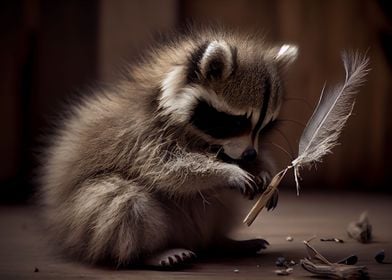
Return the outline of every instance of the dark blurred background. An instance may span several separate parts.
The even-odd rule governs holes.
[[[19,202],[28,200],[36,187],[33,179],[37,162],[36,153],[41,149],[40,138],[49,132],[51,119],[63,108],[64,101],[98,81],[108,82],[114,79],[116,72],[125,61],[132,61],[151,41],[155,34],[181,27],[190,19],[197,21],[216,20],[226,23],[245,27],[249,25],[263,27],[268,40],[275,43],[290,42],[300,45],[300,55],[297,62],[287,74],[287,99],[283,112],[283,118],[305,123],[310,115],[325,81],[331,84],[344,78],[339,53],[344,49],[358,49],[370,55],[372,69],[367,83],[361,90],[353,116],[343,134],[341,143],[318,169],[304,174],[303,187],[307,189],[351,189],[390,192],[388,186],[392,176],[392,120],[391,116],[392,18],[392,2],[372,0],[330,0],[326,1],[302,0],[251,1],[219,0],[215,1],[201,0],[196,1],[188,0],[56,0],[2,1],[0,11],[1,42],[0,47],[0,126],[1,130],[0,147],[0,197],[2,202]],[[281,129],[289,139],[290,144],[282,137],[277,136],[275,141],[289,150],[295,150],[302,127],[296,123],[288,121]],[[282,166],[287,159],[279,155]]]

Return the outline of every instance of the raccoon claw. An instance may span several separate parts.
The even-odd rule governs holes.
[[[263,193],[266,189],[268,185],[269,180],[268,179],[268,174],[264,175],[254,177],[253,181],[249,183],[243,188],[241,188],[241,193],[245,196],[251,200],[252,200],[259,194]],[[277,199],[277,198],[274,193],[274,198],[276,201],[274,204],[273,202],[273,208],[275,208],[277,203]]]
[[[253,200],[259,191],[258,190],[258,186],[256,182],[252,181],[250,182],[249,182],[242,187],[240,189],[241,193],[250,200]]]
[[[256,195],[265,191],[267,185],[270,180],[270,176],[268,172],[264,171],[258,176],[254,176],[251,174],[241,169],[237,166],[231,166],[231,173],[228,179],[228,186],[232,189],[236,189],[240,191],[242,195],[250,199],[250,200],[254,199]]]
[[[268,211],[274,210],[276,208],[279,198],[279,191],[277,190],[275,190],[271,198],[270,199],[267,203],[266,207]]]
[[[258,177],[255,177],[255,181],[257,192],[260,193],[264,192],[266,188],[267,184],[266,179],[260,176],[256,176]]]
[[[256,177],[256,180],[258,187],[259,192],[262,193],[266,190],[270,181],[271,177],[269,173],[267,172],[263,172],[261,175]],[[266,207],[268,211],[274,210],[276,207],[278,202],[279,196],[279,191],[276,189],[267,203]]]
[[[258,254],[263,250],[268,248],[266,247],[270,245],[270,243],[268,241],[260,238],[261,239],[255,239],[251,241],[254,243],[254,249],[257,254]]]
[[[272,178],[271,174],[267,171],[263,171],[259,176],[257,176],[259,183],[262,189],[262,191],[266,191],[265,190],[268,186]]]
[[[253,200],[253,198],[257,192],[256,189],[257,186],[253,180],[254,179],[249,176],[244,176],[241,178],[234,178],[230,180],[228,186],[232,189],[238,190],[243,196],[248,197]]]
[[[162,252],[144,261],[145,265],[162,268],[172,268],[187,264],[192,260],[196,258],[196,254],[192,251],[184,249],[171,249]]]
[[[253,200],[256,195],[264,192],[266,189],[268,185],[269,179],[270,178],[269,174],[270,173],[264,172],[259,176],[254,177],[254,179],[251,185],[252,185],[251,189],[252,191],[248,193],[245,193],[245,197],[246,196],[251,200]]]

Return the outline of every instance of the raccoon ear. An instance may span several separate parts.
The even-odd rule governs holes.
[[[279,68],[285,68],[288,66],[297,59],[298,53],[298,47],[295,45],[285,44],[279,47],[273,48],[272,52],[273,58],[277,61]]]
[[[208,44],[200,60],[199,65],[199,69],[201,74],[203,78],[210,80],[225,79],[232,73],[235,63],[236,56],[235,53],[235,49],[232,49],[226,42],[222,41],[213,41]]]

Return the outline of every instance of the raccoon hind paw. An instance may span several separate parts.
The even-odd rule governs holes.
[[[152,256],[146,259],[144,262],[145,265],[150,266],[157,268],[164,269],[171,269],[179,267],[183,265],[186,265],[196,258],[196,254],[190,250],[179,248],[171,249],[163,251]]]

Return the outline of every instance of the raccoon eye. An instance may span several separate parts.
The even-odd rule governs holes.
[[[251,122],[246,116],[241,116],[231,115],[217,110],[204,101],[200,101],[196,106],[193,111],[190,122],[197,128],[207,134],[217,139],[223,139],[238,136],[250,132],[252,127]]]

